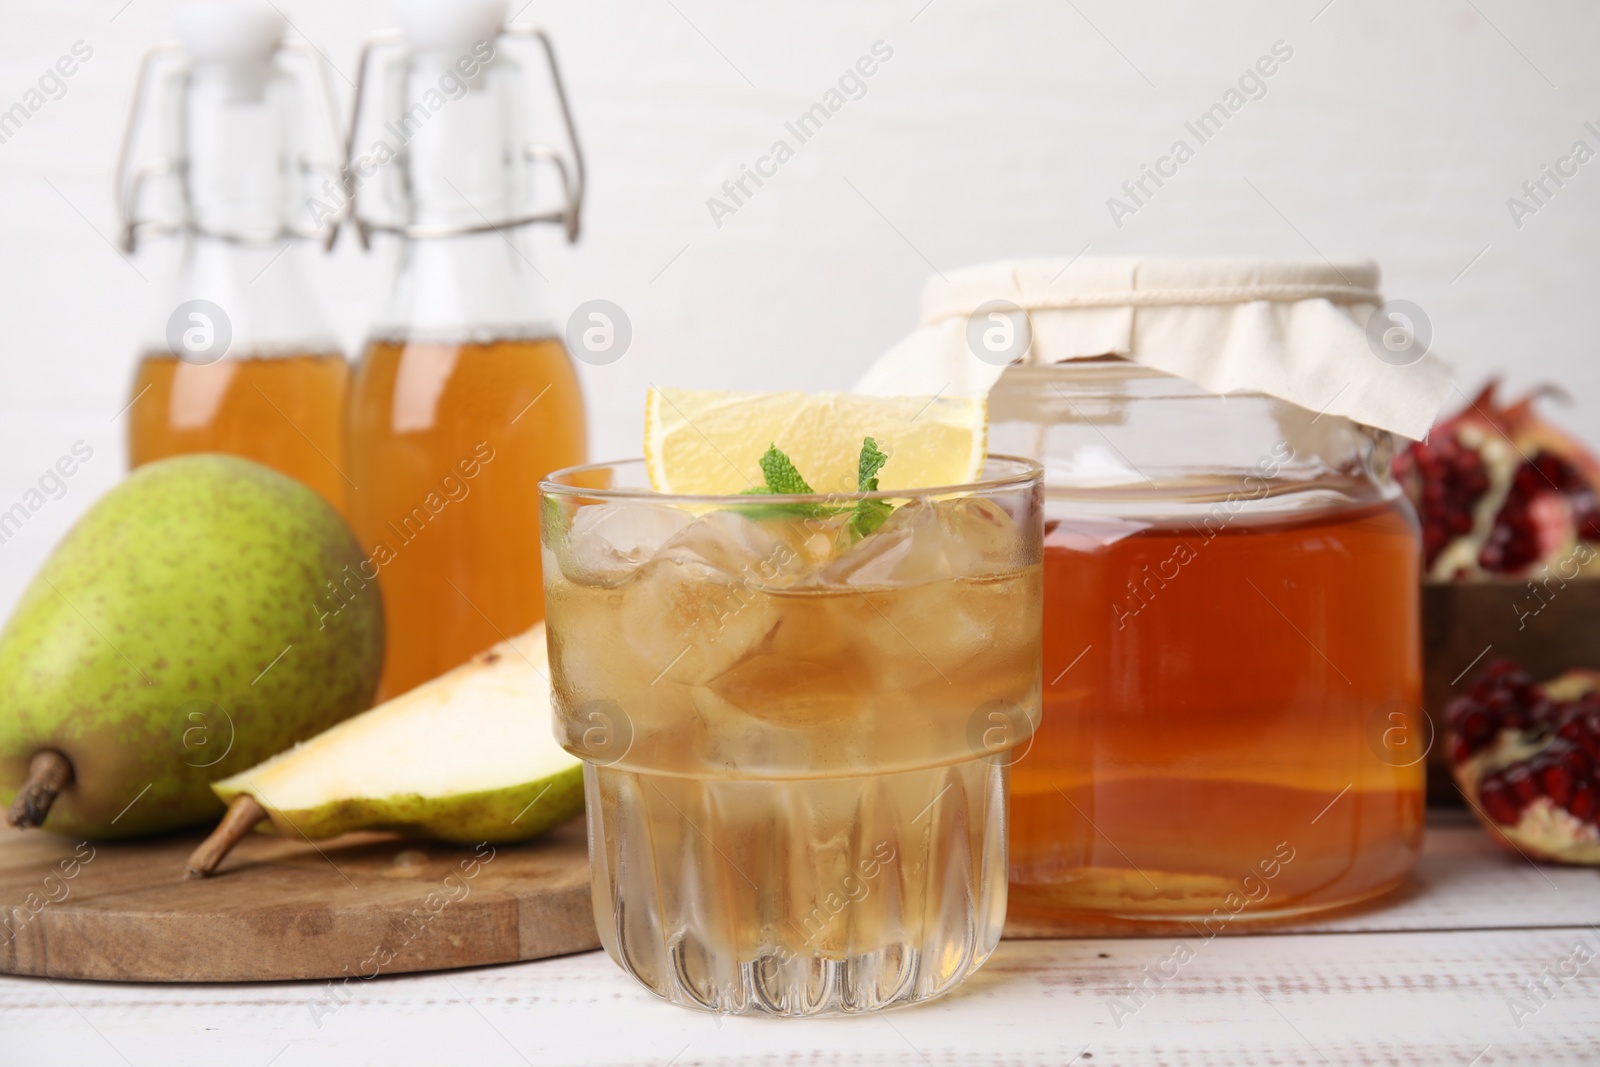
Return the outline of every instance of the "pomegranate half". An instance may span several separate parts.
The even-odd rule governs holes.
[[[1600,671],[1573,668],[1547,683],[1537,684],[1514,661],[1499,660],[1489,665],[1446,710],[1448,750],[1456,783],[1478,818],[1502,840],[1534,858],[1574,864],[1600,865],[1600,699]]]
[[[1600,542],[1600,463],[1580,442],[1542,420],[1534,410],[1539,391],[1505,407],[1496,399],[1497,382],[1491,381],[1466,407],[1434,428],[1426,441],[1413,443],[1395,458],[1394,472],[1418,512],[1422,530],[1425,575],[1432,580],[1471,580],[1492,577],[1522,577],[1554,563],[1572,560],[1580,567],[1596,560],[1595,543]]]

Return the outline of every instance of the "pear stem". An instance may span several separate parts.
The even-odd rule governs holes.
[[[58,795],[72,782],[73,769],[69,760],[56,750],[44,749],[36,753],[30,762],[28,778],[18,791],[6,815],[7,823],[16,828],[41,827]]]
[[[222,820],[211,834],[196,848],[187,861],[186,875],[191,878],[203,878],[211,874],[233,847],[247,835],[259,823],[268,817],[266,809],[252,796],[242,793],[234,798]]]

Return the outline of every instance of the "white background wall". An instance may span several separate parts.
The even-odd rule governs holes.
[[[1514,388],[1557,381],[1576,398],[1558,417],[1590,440],[1600,439],[1600,363],[1595,358],[1600,247],[1600,161],[1591,162],[1519,230],[1505,203],[1529,179],[1600,125],[1600,7],[1580,0],[1230,0],[1115,3],[1111,0],[827,0],[793,4],[728,0],[533,0],[523,15],[555,32],[592,169],[585,239],[571,250],[546,233],[539,244],[558,313],[595,296],[622,304],[635,324],[632,350],[609,368],[583,368],[596,458],[637,454],[644,391],[651,382],[700,387],[839,389],[914,323],[919,286],[932,270],[1006,257],[1095,253],[1375,256],[1385,267],[1387,293],[1423,306],[1464,390],[1500,370]],[[79,438],[95,448],[94,459],[0,551],[0,607],[7,607],[63,531],[124,469],[124,406],[140,324],[165,293],[150,259],[127,264],[113,248],[112,165],[136,62],[146,44],[168,35],[169,0],[0,0],[0,111],[10,106],[78,39],[95,55],[0,151],[0,505],[8,508]],[[705,202],[880,39],[895,49],[861,100],[850,103],[737,214],[716,227]],[[1295,50],[1261,99],[1249,104],[1146,206],[1117,229],[1105,204],[1280,39]],[[385,0],[276,0],[294,26],[331,59],[346,103],[360,36],[387,23]],[[351,352],[385,286],[384,267],[348,242],[309,266]]]

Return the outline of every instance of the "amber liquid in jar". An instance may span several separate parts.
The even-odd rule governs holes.
[[[339,353],[309,353],[284,356],[224,358],[208,364],[190,363],[168,353],[148,354],[140,362],[132,389],[135,399],[129,409],[131,467],[180,454],[203,452],[228,453],[259,462],[307,484],[342,513],[346,512],[348,484],[344,468],[343,415],[349,376],[348,361]]]
[[[352,525],[377,570],[387,616],[387,654],[377,699],[384,700],[438,675],[497,642],[520,634],[543,618],[538,484],[550,471],[585,461],[586,427],[577,378],[564,346],[557,339],[541,337],[457,342],[375,339],[357,370],[350,403],[349,439],[350,473],[358,488],[352,492]]]
[[[1397,737],[1395,729],[1420,733],[1417,610],[1419,566],[1414,519],[1402,503],[1381,501],[1304,516],[1143,527],[1047,522],[1044,563],[1044,711],[1033,747],[1012,767],[1011,920],[1020,924],[1114,926],[1123,921],[1204,923],[1207,930],[1348,904],[1380,894],[1402,881],[1422,845],[1425,736]]]

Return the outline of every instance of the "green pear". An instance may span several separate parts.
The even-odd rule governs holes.
[[[581,813],[583,806],[582,764],[558,746],[551,729],[551,699],[544,623],[519,637],[496,645],[456,668],[259,765],[215,784],[216,795],[230,802],[228,817],[189,860],[190,875],[208,875],[231,847],[265,817],[282,836],[318,841],[355,830],[387,830],[454,843],[500,843],[527,840]]]
[[[370,706],[381,668],[384,644],[383,607],[376,583],[362,580],[363,555],[344,521],[316,492],[264,466],[226,455],[187,455],[142,466],[95,504],[66,536],[25,591],[0,637],[0,800],[16,794],[10,821],[92,839],[121,839],[175,830],[214,820],[224,808],[209,785]]]

